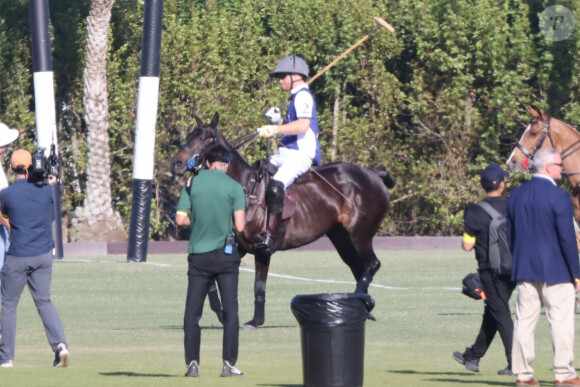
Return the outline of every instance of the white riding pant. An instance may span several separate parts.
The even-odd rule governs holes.
[[[308,156],[297,150],[280,147],[276,154],[272,155],[269,162],[279,168],[273,177],[274,179],[283,183],[285,189],[292,184],[297,177],[309,170],[312,165],[312,159]]]

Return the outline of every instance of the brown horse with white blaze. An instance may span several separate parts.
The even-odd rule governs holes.
[[[328,236],[344,262],[348,265],[356,280],[356,292],[366,293],[374,275],[381,266],[372,248],[372,241],[389,209],[390,198],[386,185],[395,185],[384,169],[377,172],[351,164],[339,162],[322,166],[302,176],[290,187],[293,191],[287,201],[295,201],[295,209],[291,217],[282,221],[280,228],[285,232],[273,250],[288,250],[310,243],[324,235]],[[219,116],[216,112],[210,124],[205,124],[196,116],[197,127],[186,136],[186,143],[170,161],[171,173],[182,176],[188,169],[188,159],[198,166],[203,164],[204,156],[211,146],[218,144],[225,146],[231,153],[231,159],[227,174],[243,186],[246,197],[246,229],[238,236],[240,251],[254,254],[256,271],[254,288],[255,306],[253,319],[245,324],[245,329],[251,329],[263,324],[265,319],[265,300],[266,282],[271,256],[253,246],[253,237],[265,228],[266,220],[265,185],[269,177],[263,162],[260,168],[250,166],[217,128]]]
[[[542,113],[537,107],[531,106],[529,108],[532,118],[515,148],[506,162],[506,164],[513,172],[522,172],[531,168],[534,157],[537,151],[543,147],[551,147],[557,149],[561,154],[563,165],[563,169],[562,173],[567,175],[568,180],[572,188],[572,200],[574,207],[574,218],[580,223],[580,134],[571,126],[562,121]]]

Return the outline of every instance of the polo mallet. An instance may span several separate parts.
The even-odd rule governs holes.
[[[339,61],[356,48],[368,39],[374,34],[383,28],[384,28],[393,33],[395,32],[394,28],[388,23],[384,19],[375,16],[374,19],[379,25],[378,27],[366,35],[357,42],[342,53],[328,65],[308,80],[308,84],[312,83],[316,79],[322,75],[331,68]]]
[[[306,83],[310,84],[326,72],[331,68],[349,53],[359,46],[367,40],[374,34],[384,28],[393,33],[395,32],[394,28],[387,22],[383,19],[375,16],[374,18],[375,22],[379,24],[379,26],[366,35],[342,53],[329,64],[316,74],[309,79]],[[289,102],[286,101],[275,107],[270,108],[270,110],[266,113],[264,117],[272,122],[274,121],[271,118],[272,114],[280,115],[280,110]],[[268,149],[270,144],[270,138],[267,142]],[[276,114],[271,110],[277,109]],[[269,149],[268,150],[269,155]]]
[[[368,39],[374,34],[384,28],[393,33],[395,32],[394,28],[387,22],[383,19],[375,16],[374,20],[380,25],[362,38],[357,42],[342,53],[329,64],[324,68],[312,77],[305,83],[310,84],[315,80],[326,72],[335,65],[339,61],[356,48]],[[273,113],[279,115],[280,111],[288,102],[286,101],[275,107],[270,108],[270,109],[265,115],[265,119],[275,122],[271,119]],[[276,108],[277,109],[276,113],[271,110]]]

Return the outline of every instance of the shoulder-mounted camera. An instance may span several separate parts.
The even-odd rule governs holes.
[[[55,152],[55,144],[51,145],[50,153],[47,157],[45,154],[45,148],[39,148],[37,153],[32,156],[32,166],[29,175],[29,179],[37,185],[47,185],[49,175],[52,175],[59,179],[60,162]]]

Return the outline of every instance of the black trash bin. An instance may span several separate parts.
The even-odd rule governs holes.
[[[291,309],[301,328],[302,355],[303,365],[303,384],[308,387],[350,387],[363,385],[364,363],[365,321],[372,317],[369,313],[374,306],[374,300],[368,294],[358,293],[336,293],[331,294],[297,295],[291,300]]]

